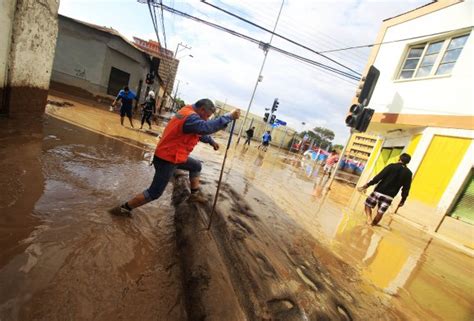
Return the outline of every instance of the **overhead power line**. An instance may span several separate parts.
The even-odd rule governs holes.
[[[249,20],[233,13],[229,11],[219,7],[204,0],[201,0],[201,2],[238,19],[247,23],[257,28],[265,31],[272,34],[293,44],[305,49],[326,59],[352,72],[356,75],[361,76],[360,73],[345,65],[315,50],[297,42],[289,38],[272,31]]]
[[[163,8],[161,8],[161,19],[163,35],[164,41],[164,45],[165,49],[167,49],[167,45],[166,34],[165,28],[164,17]],[[160,0],[160,4],[162,4],[162,0]]]
[[[468,26],[470,27],[466,27],[455,29],[434,33],[417,36],[410,37],[401,39],[376,43],[363,45],[353,46],[348,47],[329,50],[321,51],[321,53],[329,53],[348,50],[355,49],[365,48],[369,48],[374,46],[387,44],[405,41],[434,36],[464,30],[468,28],[473,28],[474,26]]]
[[[318,42],[322,41],[327,48],[327,43],[332,47],[335,45],[339,47],[347,47],[349,45],[334,37],[328,35],[320,30],[315,30],[314,27],[310,27],[312,32],[305,31],[303,27],[307,27],[306,21],[296,21],[292,18],[287,16],[282,18],[282,23],[279,24],[284,28],[286,32],[292,31],[290,34],[294,40],[304,43],[309,46],[313,47],[319,47]],[[252,0],[240,0],[239,4],[247,10],[252,9],[251,17],[256,23],[255,19],[257,19],[259,24],[266,26],[271,22],[271,15],[265,13],[268,9],[266,5]],[[367,61],[367,57],[356,52],[352,52],[350,56],[340,56],[336,58],[340,61],[347,60],[357,65],[362,64],[364,67]],[[233,9],[243,16],[250,20],[249,14],[236,7]],[[227,4],[221,0],[215,0],[225,5]],[[322,49],[318,52],[329,49],[329,48]]]
[[[156,15],[155,8],[152,4],[152,0],[148,0],[147,3],[152,21],[152,22],[158,42],[161,43],[159,34],[158,27],[156,19]]]
[[[342,76],[356,81],[360,81],[360,77],[356,76],[352,74],[324,64],[313,60],[290,52],[261,41],[228,28],[199,18],[159,3],[153,2],[153,6],[161,6],[165,10],[173,14],[175,14],[188,19],[193,20],[217,29],[223,31],[251,42],[257,44],[265,50],[271,49],[302,61],[317,67]]]
[[[355,81],[350,79],[344,78],[333,73],[331,73],[325,70],[322,70],[317,67],[313,65],[292,57],[288,57],[288,58],[306,65],[311,68],[323,73],[327,74],[329,76],[334,77],[344,82],[348,85],[349,85],[353,88],[357,86],[358,82]]]

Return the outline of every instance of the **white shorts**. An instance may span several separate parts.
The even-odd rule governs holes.
[[[332,170],[334,166],[332,165],[325,165],[323,169],[324,171],[324,173],[330,173]]]

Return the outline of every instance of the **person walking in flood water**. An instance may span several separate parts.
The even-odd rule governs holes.
[[[377,184],[374,190],[365,201],[365,212],[367,216],[367,222],[373,226],[377,225],[395,197],[402,187],[401,201],[397,207],[402,207],[407,199],[411,185],[412,179],[412,172],[407,168],[407,164],[411,161],[411,157],[408,153],[401,154],[398,162],[388,165],[370,181],[357,189],[360,191],[365,191],[369,186]],[[372,209],[376,207],[378,205],[377,216],[372,220]]]
[[[253,128],[249,128],[246,132],[246,141],[244,143],[244,147],[247,143],[248,146],[250,146],[251,139],[253,138],[255,127],[251,127]]]
[[[156,112],[156,108],[155,104],[156,104],[155,98],[155,94],[154,92],[150,90],[143,104],[141,104],[143,107],[143,113],[141,121],[141,125],[140,129],[143,129],[144,122],[146,121],[148,125],[150,130],[152,129],[150,117]]]
[[[168,183],[176,169],[180,169],[189,171],[189,175],[191,191],[189,201],[196,202],[203,202],[207,201],[205,197],[200,191],[200,185],[201,161],[188,156],[199,141],[210,144],[215,150],[219,150],[219,145],[209,135],[225,128],[227,124],[240,117],[240,110],[236,109],[222,116],[215,119],[209,120],[209,118],[215,111],[215,107],[211,100],[207,99],[201,99],[194,104],[183,107],[176,114],[169,122],[163,132],[162,137],[158,143],[155,152],[153,160],[153,164],[155,168],[155,173],[150,187],[130,200],[108,211],[115,215],[130,215],[132,210],[160,197],[164,191]]]
[[[326,175],[328,175],[328,179],[330,177],[333,170],[339,160],[339,156],[336,150],[332,150],[325,163],[325,165],[323,168],[323,177]]]
[[[261,146],[262,148],[262,150],[266,152],[267,149],[272,139],[270,131],[266,131],[263,135],[262,138],[262,142],[258,147],[259,150],[260,148]]]
[[[138,99],[136,95],[131,91],[130,90],[128,86],[125,86],[118,94],[115,100],[113,101],[112,106],[115,107],[116,103],[121,100],[122,105],[120,109],[121,125],[123,126],[124,119],[125,115],[127,116],[130,122],[131,127],[134,128],[132,120],[132,111],[133,105],[132,107],[133,100],[137,100]]]

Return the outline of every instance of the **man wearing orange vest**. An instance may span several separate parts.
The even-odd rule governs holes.
[[[201,169],[201,161],[188,156],[199,141],[207,143],[213,146],[214,150],[218,150],[219,146],[209,135],[223,129],[229,123],[240,116],[240,110],[236,109],[231,112],[212,120],[208,120],[211,115],[215,112],[215,107],[211,100],[207,99],[201,99],[193,105],[189,105],[182,108],[177,113],[169,122],[164,131],[155,151],[153,162],[155,169],[155,174],[150,187],[127,202],[110,210],[110,213],[116,215],[130,215],[132,210],[160,197],[164,191],[175,170],[180,169],[189,171],[191,191],[190,201],[203,201],[203,197],[199,191],[199,181]]]

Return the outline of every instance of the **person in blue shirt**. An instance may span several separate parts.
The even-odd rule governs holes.
[[[268,147],[270,142],[272,139],[270,132],[271,131],[267,131],[263,134],[262,138],[262,142],[258,147],[259,150],[261,146],[262,148],[263,149],[261,150],[266,151]]]
[[[132,108],[133,100],[138,100],[137,96],[131,91],[130,91],[128,86],[125,86],[118,94],[112,105],[114,107],[119,100],[121,100],[122,104],[120,111],[121,123],[122,127],[123,125],[125,115],[127,116],[130,122],[131,127],[134,128],[132,120]]]

